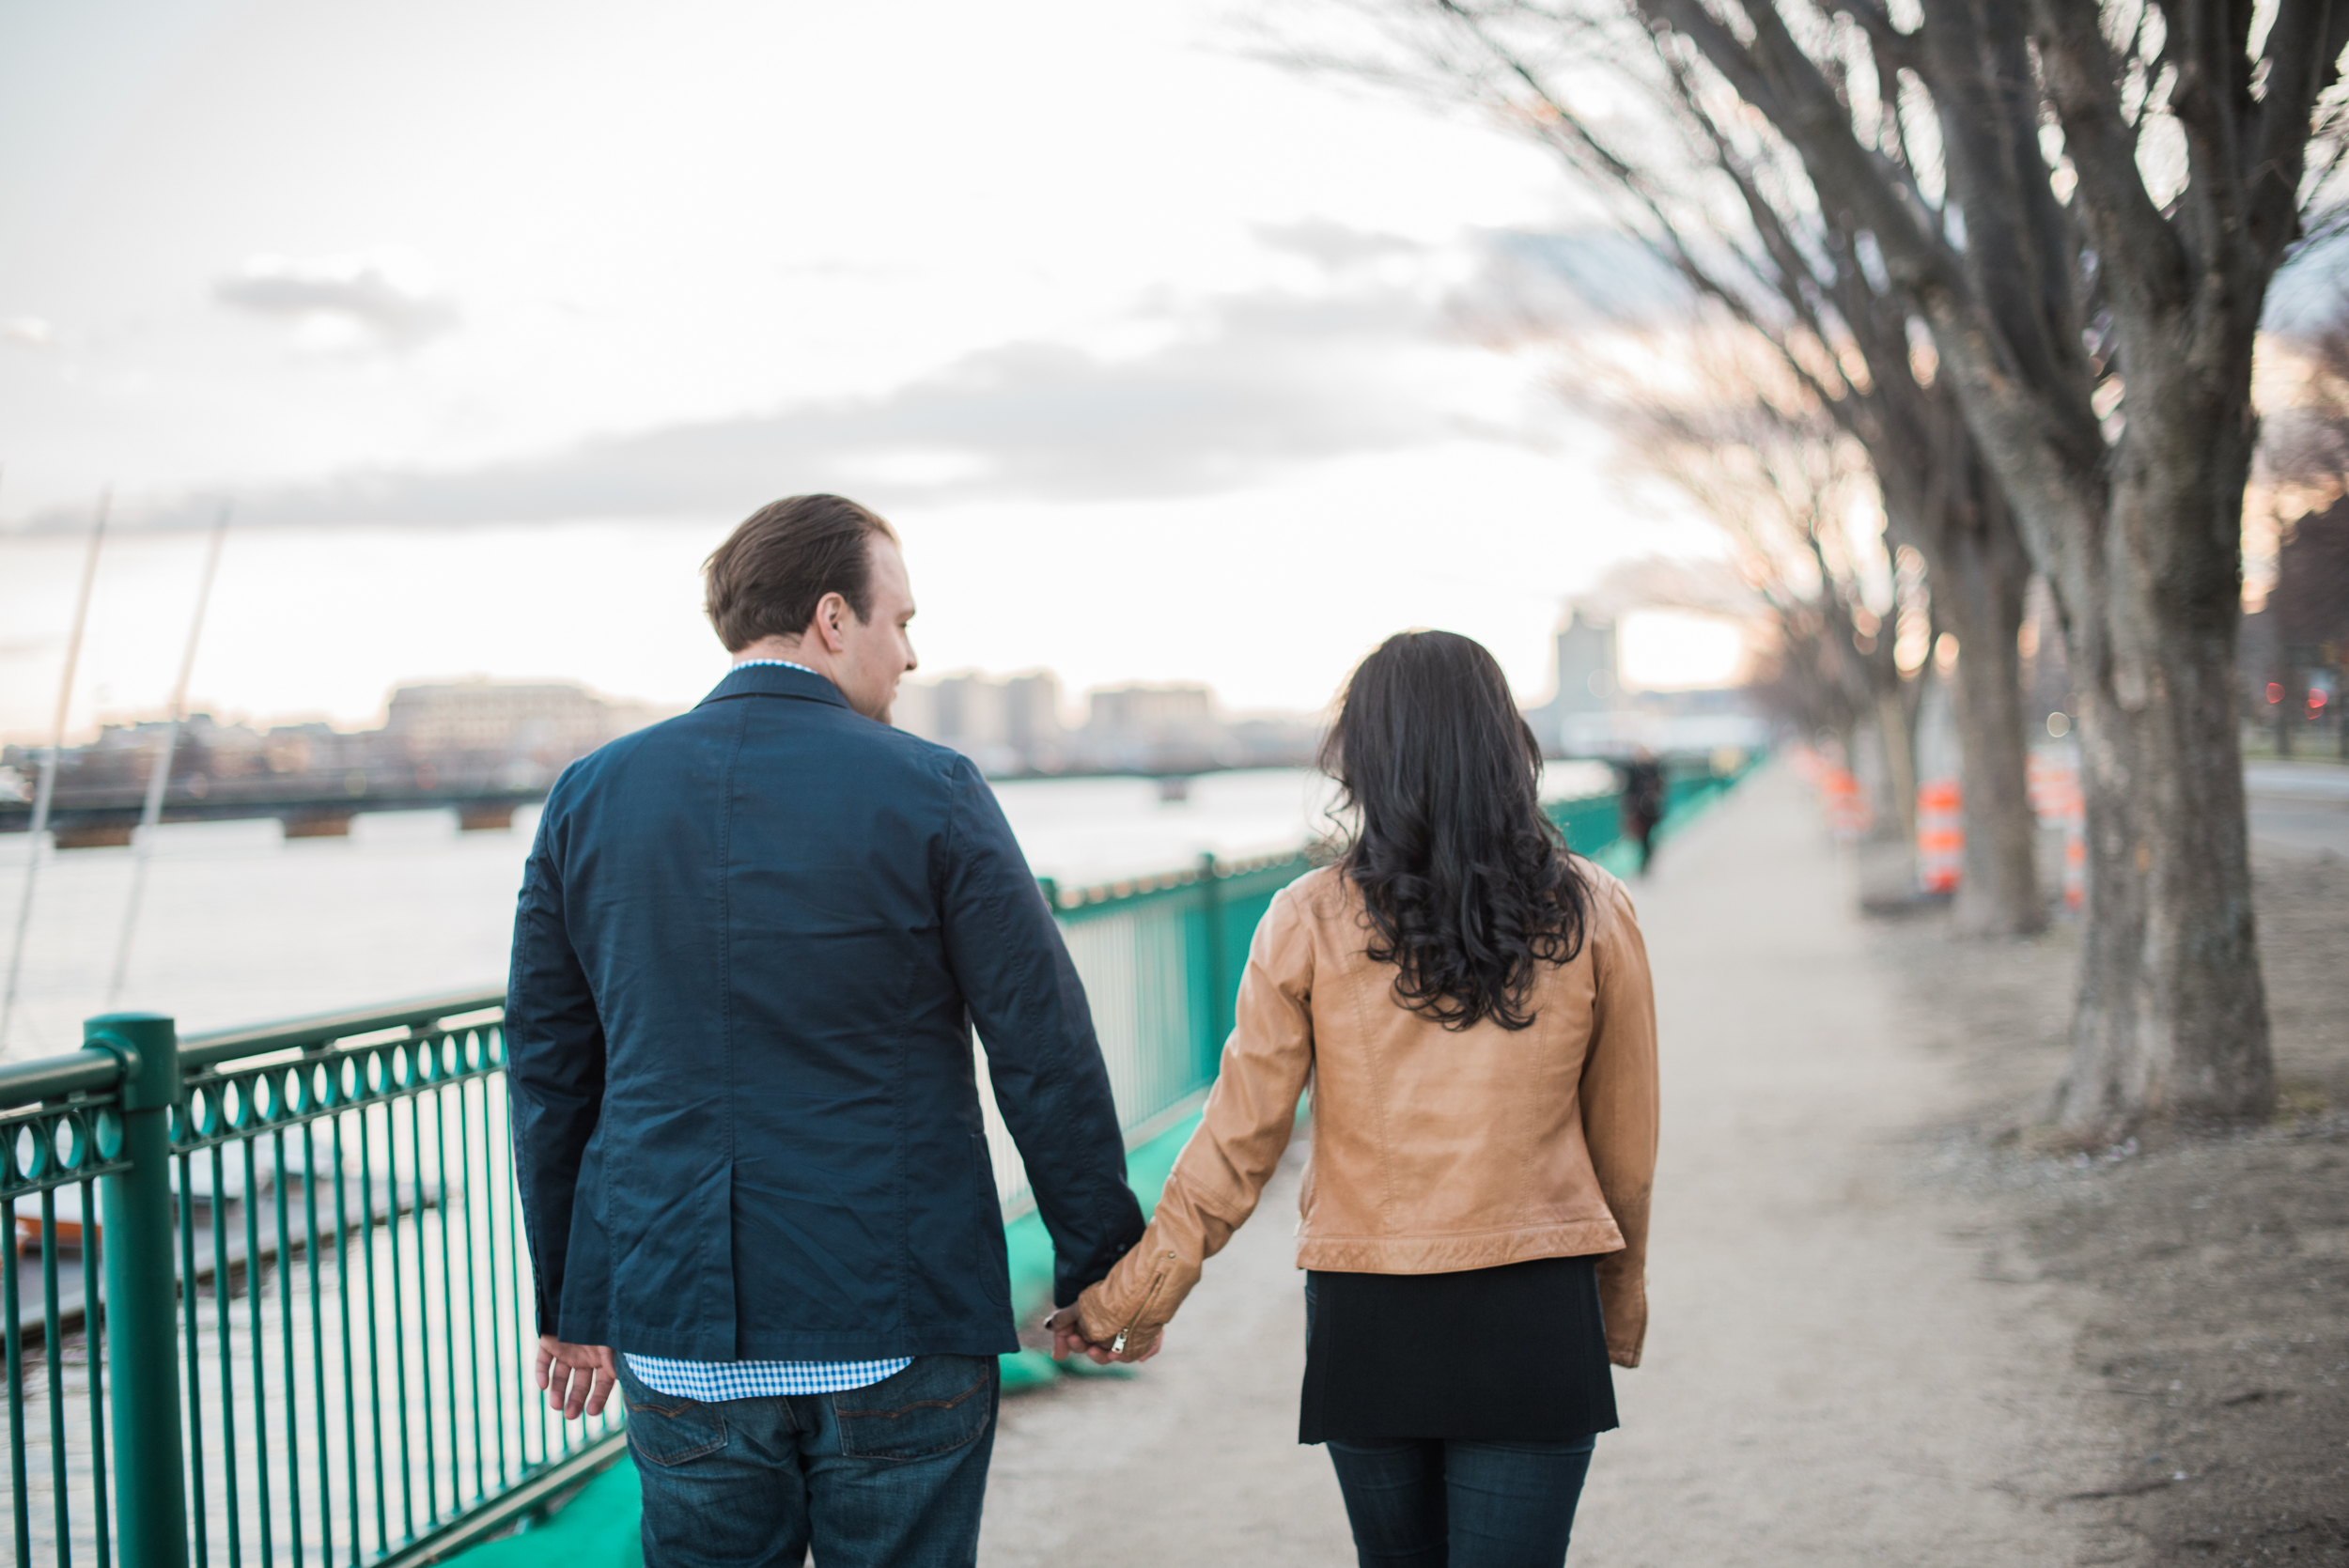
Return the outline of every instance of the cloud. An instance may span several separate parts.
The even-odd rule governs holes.
[[[214,283],[213,298],[231,308],[292,320],[303,333],[305,346],[330,349],[379,346],[398,349],[410,349],[455,329],[459,318],[453,302],[391,264],[360,257],[295,258],[257,254],[248,258],[238,272]]]
[[[1154,306],[1139,315],[1155,348],[1123,356],[1054,342],[1014,341],[974,352],[879,397],[816,403],[586,440],[564,450],[462,470],[355,472],[319,482],[239,493],[240,526],[461,525],[706,512],[736,516],[778,494],[840,489],[880,506],[966,500],[1113,500],[1195,495],[1239,488],[1307,463],[1470,437],[1516,442],[1517,429],[1464,414],[1456,379],[1482,354],[1461,331],[1461,303],[1494,266],[1522,264],[1489,235],[1479,239],[1469,283],[1443,283],[1431,247],[1426,268],[1336,272],[1318,291],[1269,289]],[[1404,254],[1414,243],[1321,224],[1281,229],[1268,241],[1330,259],[1331,267]],[[241,292],[294,311],[336,295],[311,276],[267,275]],[[147,511],[147,526],[199,526],[211,512],[194,502]]]
[[[1121,358],[1054,342],[1011,342],[971,354],[882,397],[793,406],[763,415],[695,422],[593,440],[541,457],[455,472],[375,472],[239,496],[240,525],[353,523],[449,525],[704,510],[741,512],[780,493],[838,488],[882,504],[965,498],[1095,499],[1193,494],[1231,488],[1296,464],[1354,452],[1426,443],[1457,433],[1458,421],[1418,389],[1411,356],[1443,351],[1440,302],[1382,287],[1345,295],[1242,294],[1204,303],[1178,314],[1172,340],[1148,352]]]
[[[54,325],[45,318],[33,316],[19,316],[0,322],[0,339],[16,346],[35,349],[47,349],[54,344],[56,336]]]
[[[1259,241],[1268,248],[1298,254],[1334,272],[1392,257],[1414,257],[1425,256],[1428,246],[1402,237],[1356,229],[1325,218],[1311,218],[1291,224],[1256,225],[1252,231]]]

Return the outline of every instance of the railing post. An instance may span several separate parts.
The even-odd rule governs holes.
[[[1204,975],[1206,993],[1206,1036],[1201,1045],[1198,1071],[1203,1077],[1213,1077],[1232,1022],[1234,1008],[1222,906],[1222,894],[1217,859],[1213,852],[1203,852],[1198,858],[1198,872],[1202,893],[1203,927],[1206,954]]]
[[[124,1063],[120,1097],[121,1156],[131,1169],[101,1179],[104,1348],[112,1431],[117,1552],[124,1568],[187,1568],[189,1559],[174,1254],[174,1203],[169,1178],[171,1110],[182,1084],[175,1027],[171,1018],[147,1014],[110,1014],[86,1021],[85,1047],[108,1050]]]

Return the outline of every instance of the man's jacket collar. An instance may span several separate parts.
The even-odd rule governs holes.
[[[829,679],[815,674],[773,664],[754,664],[733,669],[697,706],[740,697],[758,696],[777,696],[827,703],[843,707],[849,706],[843,693]]]

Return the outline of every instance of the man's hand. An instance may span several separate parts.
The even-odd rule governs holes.
[[[1162,1328],[1147,1348],[1137,1353],[1117,1354],[1107,1344],[1093,1342],[1083,1335],[1078,1306],[1072,1305],[1053,1312],[1044,1325],[1053,1335],[1052,1359],[1060,1360],[1071,1354],[1082,1354],[1097,1365],[1106,1366],[1115,1362],[1138,1363],[1153,1358],[1162,1348],[1165,1337]]]
[[[602,1414],[616,1382],[615,1356],[611,1346],[569,1344],[550,1335],[539,1336],[536,1366],[536,1386],[547,1392],[549,1409],[558,1411],[566,1421]]]
[[[1064,1359],[1072,1354],[1081,1354],[1097,1365],[1108,1365],[1112,1359],[1106,1346],[1095,1344],[1083,1336],[1078,1307],[1072,1304],[1055,1312],[1048,1317],[1044,1326],[1053,1336],[1052,1358],[1056,1361]]]

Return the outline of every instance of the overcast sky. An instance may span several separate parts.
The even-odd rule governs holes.
[[[929,669],[1056,667],[1075,689],[1124,679],[1206,679],[1237,707],[1314,707],[1377,638],[1407,625],[1443,625],[1486,640],[1528,698],[1542,696],[1559,602],[1626,556],[1717,552],[1703,526],[1630,506],[1596,442],[1547,409],[1532,365],[1478,348],[1460,325],[1478,299],[1545,269],[1631,266],[1542,159],[1473,125],[1269,65],[1215,0],[970,5],[477,0],[366,8],[282,0],[90,0],[0,12],[0,733],[46,728],[90,505],[109,483],[117,497],[73,715],[77,727],[163,703],[190,607],[202,523],[227,496],[237,516],[194,689],[216,710],[368,719],[394,681],[473,675],[578,678],[620,695],[689,702],[724,667],[697,608],[696,564],[736,520],[775,494],[834,488],[879,505],[906,533]],[[1636,639],[1633,674],[1666,682],[1720,675],[1730,642],[1659,621]]]

